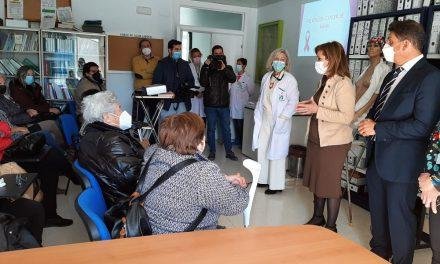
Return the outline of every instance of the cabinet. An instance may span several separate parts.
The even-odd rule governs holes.
[[[0,74],[5,75],[8,80],[13,78],[20,67],[26,65],[34,69],[37,82],[40,81],[40,31],[37,29],[24,29],[14,28],[0,27]]]
[[[82,65],[86,62],[93,62],[97,63],[103,76],[105,76],[106,60],[105,35],[99,34],[53,30],[41,30],[41,42],[42,74],[44,95],[47,99],[56,100],[72,100],[74,90],[82,75]]]

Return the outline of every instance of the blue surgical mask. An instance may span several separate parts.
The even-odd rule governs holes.
[[[176,51],[172,53],[172,57],[175,61],[176,60],[180,59],[182,54],[181,51]]]
[[[236,70],[237,72],[241,72],[243,68],[243,66],[239,64],[236,65]]]
[[[28,85],[30,85],[34,83],[34,76],[30,75],[27,75],[25,78],[25,83]]]
[[[272,62],[272,66],[275,71],[277,72],[281,72],[285,67],[285,62],[276,60]]]

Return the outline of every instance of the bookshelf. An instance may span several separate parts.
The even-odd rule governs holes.
[[[32,67],[36,74],[37,81],[39,81],[40,65],[40,56],[39,52],[40,48],[40,31],[37,29],[24,29],[16,28],[0,27],[0,73],[5,75],[7,79],[12,79],[15,75],[17,71],[21,66],[26,65]]]
[[[43,92],[46,98],[57,101],[66,101],[73,100],[74,89],[82,76],[82,70],[78,62],[81,57],[86,62],[92,61],[98,64],[102,75],[105,76],[106,62],[106,46],[105,48],[106,39],[105,35],[99,34],[69,31],[67,30],[41,30],[41,51]]]

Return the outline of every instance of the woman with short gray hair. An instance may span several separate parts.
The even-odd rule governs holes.
[[[85,122],[82,129],[83,136],[80,143],[78,158],[80,164],[94,174],[103,192],[104,198],[108,207],[110,207],[122,199],[129,197],[135,190],[143,158],[145,145],[140,143],[132,134],[130,130],[131,126],[131,116],[126,111],[122,111],[121,107],[117,99],[113,93],[109,91],[105,91],[84,97],[82,104],[82,111]]]

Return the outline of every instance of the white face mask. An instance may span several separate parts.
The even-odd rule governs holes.
[[[132,127],[132,118],[130,114],[126,111],[123,111],[119,117],[119,123],[118,125],[120,129],[124,130],[128,129]],[[117,115],[110,113],[112,115],[117,117]]]
[[[145,48],[143,48],[142,51],[143,55],[148,56],[151,54],[151,49],[147,47]]]
[[[393,63],[394,63],[394,57],[395,51],[394,53],[394,48],[387,43],[387,45],[386,43],[382,49],[382,52],[386,61]]]
[[[324,65],[325,62],[323,61],[316,61],[315,64],[315,69],[318,74],[324,75],[327,71],[327,66]]]

